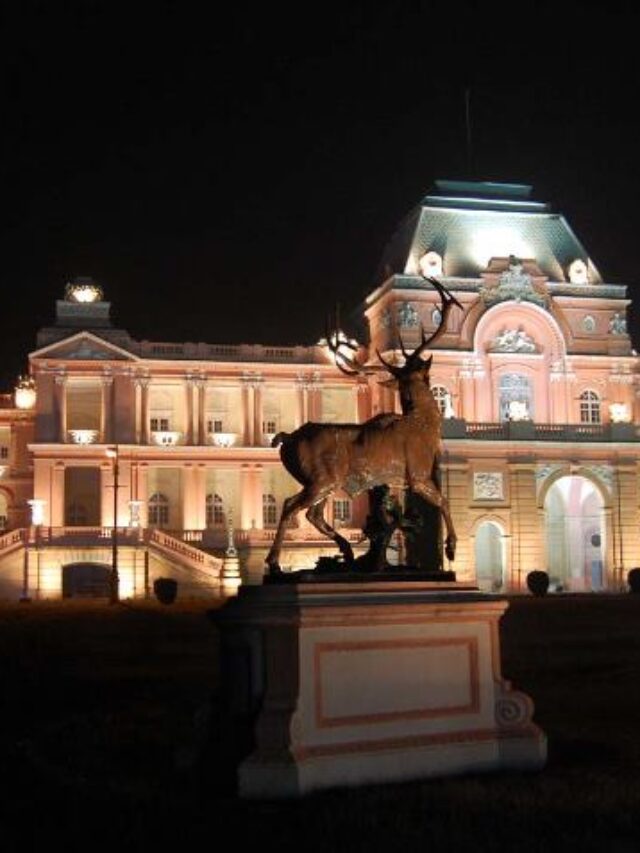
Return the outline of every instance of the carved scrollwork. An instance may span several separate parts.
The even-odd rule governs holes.
[[[532,700],[525,694],[518,691],[505,691],[498,695],[496,699],[495,710],[496,724],[501,728],[520,728],[526,726],[531,722],[534,708]]]

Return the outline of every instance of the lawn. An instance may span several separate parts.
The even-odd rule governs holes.
[[[203,844],[215,849],[262,848],[267,842],[277,850],[330,851],[447,850],[478,851],[583,850],[634,851],[640,849],[640,596],[565,596],[514,599],[502,623],[503,669],[507,677],[536,700],[536,720],[549,736],[548,768],[537,774],[506,773],[329,792],[293,802],[241,802],[219,786],[220,745],[216,730],[217,645],[215,632],[202,603],[163,607],[150,601],[116,606],[73,602],[0,606],[0,752],[4,794],[0,796],[2,850],[44,850],[56,841],[67,850],[143,850],[173,846],[185,851]]]

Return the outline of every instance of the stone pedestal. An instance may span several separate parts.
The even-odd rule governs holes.
[[[501,674],[498,622],[508,605],[505,600],[457,583],[401,582],[376,581],[365,583],[308,583],[241,588],[239,597],[227,603],[219,615],[227,696],[233,710],[240,715],[256,709],[255,750],[238,767],[240,796],[263,798],[296,796],[323,788],[388,782],[506,768],[538,769],[546,759],[546,737],[532,722],[533,703],[526,695],[512,690]]]

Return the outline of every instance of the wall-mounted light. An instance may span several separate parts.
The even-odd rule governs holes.
[[[25,376],[20,376],[14,390],[14,398],[16,407],[25,410],[31,409],[35,406],[36,398],[35,382],[33,377]]]
[[[42,525],[44,522],[44,508],[47,502],[41,499],[33,499],[26,502],[29,504],[31,511],[31,524],[35,526]]]
[[[611,403],[609,406],[609,412],[612,423],[630,423],[630,415],[629,406],[624,403]]]

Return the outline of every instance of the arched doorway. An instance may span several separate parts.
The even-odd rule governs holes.
[[[505,553],[503,531],[497,523],[492,521],[485,521],[480,524],[476,532],[475,541],[475,553],[476,581],[481,590],[487,592],[498,592],[503,589],[505,581]]]
[[[560,477],[549,489],[544,501],[546,534],[547,568],[552,586],[572,591],[603,590],[606,581],[605,562],[605,539],[604,502],[601,492],[589,479],[578,475]]]

